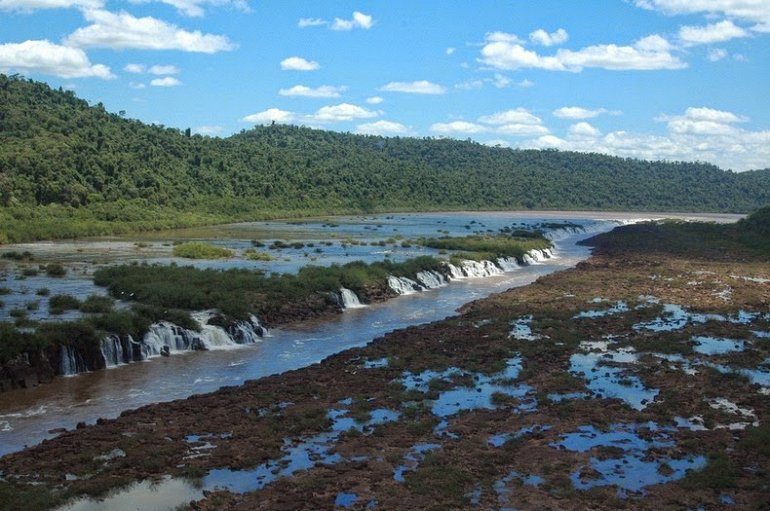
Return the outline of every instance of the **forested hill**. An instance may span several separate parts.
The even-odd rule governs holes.
[[[132,229],[146,229],[290,215],[433,209],[585,209],[746,212],[770,203],[770,169],[735,174],[708,164],[652,162],[583,153],[494,148],[468,141],[365,136],[280,125],[254,128],[224,139],[198,136],[183,131],[146,124],[106,112],[101,104],[92,107],[69,91],[53,90],[45,84],[0,74],[0,241],[114,233]]]

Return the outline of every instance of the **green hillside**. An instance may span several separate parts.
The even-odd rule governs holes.
[[[106,112],[102,105],[91,106],[68,91],[50,89],[46,84],[0,75],[0,242],[103,234],[282,216],[403,210],[474,209],[590,209],[746,212],[770,203],[770,169],[735,174],[708,164],[652,162],[583,153],[495,148],[468,141],[365,136],[279,125],[254,128],[224,139],[192,135],[179,130],[151,125]]]

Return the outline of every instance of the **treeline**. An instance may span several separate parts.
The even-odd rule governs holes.
[[[117,233],[135,230],[170,228],[239,220],[318,214],[411,210],[474,209],[585,209],[748,212],[770,202],[770,169],[736,174],[705,163],[651,162],[600,155],[548,150],[513,150],[465,141],[424,138],[383,138],[280,125],[257,127],[223,139],[193,135],[186,131],[147,124],[107,112],[101,104],[90,106],[73,93],[14,76],[0,75],[0,242]]]

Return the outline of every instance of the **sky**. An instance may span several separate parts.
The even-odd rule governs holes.
[[[108,110],[144,121],[220,137],[272,121],[340,131],[389,136],[449,137],[517,148],[557,148],[657,160],[705,161],[737,171],[770,167],[770,0],[476,0],[432,1],[152,0],[0,0],[0,72],[16,73],[74,91],[92,103],[102,102]]]

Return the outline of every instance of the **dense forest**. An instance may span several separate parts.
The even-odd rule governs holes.
[[[102,234],[284,216],[405,210],[479,209],[581,209],[747,212],[770,202],[770,169],[736,174],[705,163],[651,162],[593,154],[547,150],[515,150],[447,139],[366,136],[281,125],[256,127],[226,138],[212,138],[129,119],[77,98],[73,93],[15,76],[0,75],[0,242]]]

